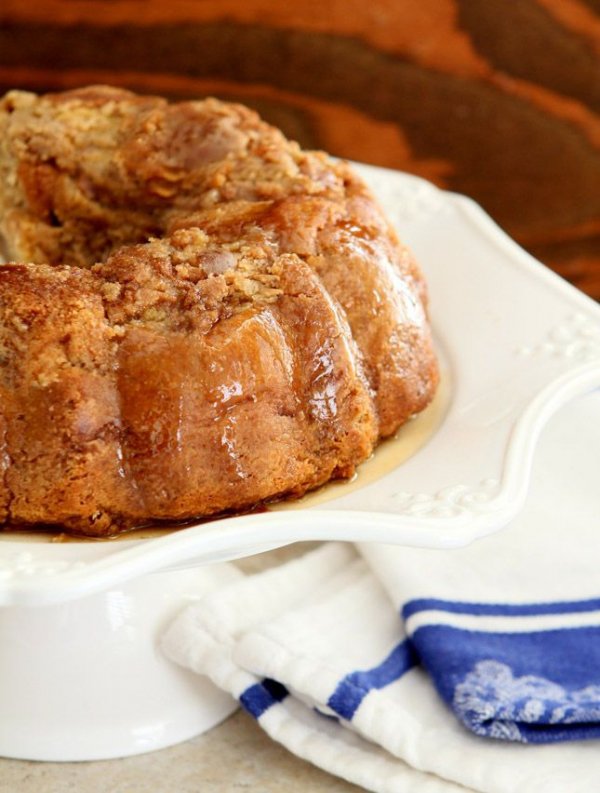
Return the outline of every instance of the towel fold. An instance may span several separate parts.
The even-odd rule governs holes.
[[[594,739],[600,735],[600,580],[596,572],[600,558],[597,470],[582,470],[577,444],[564,441],[585,426],[587,441],[600,450],[599,396],[596,392],[561,412],[540,444],[528,507],[507,529],[459,551],[438,551],[367,544],[355,546],[332,542],[279,567],[233,582],[183,611],[164,635],[163,648],[172,659],[208,677],[234,695],[270,736],[297,754],[326,770],[377,793],[480,791],[487,793],[588,793],[599,786],[600,753]]]

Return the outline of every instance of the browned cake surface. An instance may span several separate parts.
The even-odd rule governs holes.
[[[0,267],[0,466],[0,519],[15,525],[58,524],[88,535],[106,534],[155,519],[178,519],[246,508],[278,495],[303,493],[334,477],[348,476],[370,454],[378,438],[390,434],[429,402],[438,380],[425,309],[425,289],[421,275],[360,180],[349,169],[320,153],[304,152],[244,107],[209,100],[176,104],[101,86],[44,97],[18,92],[7,95],[0,106],[0,229],[13,264]]]
[[[244,106],[210,100],[169,104],[162,98],[138,96],[116,88],[100,86],[38,97],[31,93],[15,91],[6,95],[0,105],[0,214],[9,259],[87,266],[104,258],[115,247],[161,235],[172,216],[236,199],[271,199],[293,194],[344,196],[346,180],[362,187],[345,165],[335,165],[322,153],[305,152]]]
[[[429,403],[436,383],[436,366],[425,309],[426,297],[422,277],[409,251],[399,244],[393,231],[369,195],[356,194],[336,201],[318,196],[294,196],[274,201],[252,202],[232,202],[176,220],[172,227],[203,226],[217,241],[228,242],[241,236],[262,239],[280,253],[295,252],[318,274],[322,283],[343,309],[362,357],[368,379],[373,390],[379,419],[380,436],[390,436],[403,423]]]

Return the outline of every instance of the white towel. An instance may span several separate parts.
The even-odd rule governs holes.
[[[165,634],[163,648],[172,659],[207,676],[236,697],[267,733],[298,755],[326,770],[377,793],[450,793],[468,790],[494,793],[589,793],[600,788],[600,751],[595,739],[600,733],[600,499],[595,495],[599,470],[582,470],[577,449],[583,438],[600,452],[599,392],[577,401],[554,422],[534,471],[531,496],[525,511],[504,531],[458,551],[437,551],[365,544],[358,547],[332,542],[282,566],[235,582],[184,610]]]

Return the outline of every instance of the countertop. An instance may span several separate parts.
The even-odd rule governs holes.
[[[222,724],[204,735],[179,745],[149,754],[122,759],[94,762],[59,764],[0,759],[0,793],[171,793],[227,793],[235,791],[257,791],[271,793],[284,790],[288,793],[352,793],[360,788],[335,778],[300,760],[269,739],[246,713],[239,711]]]

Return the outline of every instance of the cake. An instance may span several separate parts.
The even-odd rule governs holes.
[[[0,522],[11,527],[51,526],[90,536],[105,536],[155,521],[176,521],[246,509],[283,496],[299,496],[333,478],[349,478],[379,442],[428,405],[437,386],[438,372],[427,319],[426,290],[421,273],[362,181],[348,166],[320,152],[306,152],[245,107],[212,99],[174,104],[103,85],[43,96],[13,90],[0,103],[0,230],[6,264],[0,267]]]

